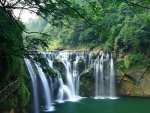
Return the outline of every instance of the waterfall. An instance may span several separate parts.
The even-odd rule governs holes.
[[[106,56],[105,56],[104,52],[101,56],[101,58],[99,58],[99,55],[95,61],[94,65],[95,75],[95,97],[93,98],[98,99],[103,99],[107,98],[114,99],[116,98],[115,91],[116,93],[115,82],[115,74],[113,60],[112,54],[111,52],[111,56],[109,59],[109,55],[107,52]],[[105,57],[105,59],[103,58]]]
[[[66,92],[66,89],[60,74],[59,72],[53,68],[53,59],[55,58],[55,54],[53,52],[52,56],[50,51],[50,56],[52,57],[48,58],[47,58],[49,66],[56,72],[59,73],[59,75],[60,77],[56,79],[55,78],[55,83],[52,83],[51,76],[50,78],[51,84],[51,88],[52,96],[54,94],[54,90],[55,90],[58,84],[59,84],[58,92],[56,98],[55,97],[56,100],[55,101],[60,103],[64,102],[64,100],[65,96],[64,98],[65,94],[66,94],[68,98],[71,98],[71,94],[69,91],[69,94],[67,90]]]
[[[81,98],[79,96],[79,92],[80,76],[81,76],[78,69],[78,63],[80,59],[84,61],[84,65],[88,64],[87,63],[86,57],[88,57],[86,56],[90,54],[84,54],[86,53],[84,52],[59,52],[58,56],[56,58],[60,59],[62,62],[66,70],[66,83],[67,83],[65,87],[66,89],[66,86],[68,90],[69,89],[71,93],[71,96],[69,96],[69,100],[74,100],[72,101],[79,99],[77,98]],[[91,59],[91,57],[88,58]],[[85,70],[85,65],[84,68]]]
[[[75,95],[78,96],[78,89],[77,88],[79,85],[78,77],[79,73],[77,67],[78,69],[77,64],[79,60],[79,57],[77,56],[75,61],[73,63],[73,83],[75,86],[74,85],[75,89]]]
[[[44,73],[41,68],[36,64],[38,63],[35,63],[35,65],[38,71],[42,84],[44,92],[43,92],[45,96],[44,99],[45,97],[45,101],[44,110],[49,111],[53,110],[52,102],[51,98],[50,89],[48,83],[48,82]],[[42,96],[42,95],[41,94],[41,96]]]
[[[62,78],[58,78],[59,85],[60,85],[58,90],[57,99],[55,99],[59,102],[63,102],[64,98],[64,87],[62,86],[64,86]]]
[[[33,61],[32,66],[28,59],[25,59],[25,62],[27,66],[27,68],[31,77],[32,86],[33,92],[33,97],[32,102],[34,107],[34,110],[31,110],[35,113],[39,112],[39,110],[50,111],[54,110],[54,107],[52,106],[52,102],[56,101],[59,102],[63,102],[66,100],[72,101],[76,101],[80,99],[81,97],[79,96],[80,82],[80,78],[82,74],[82,72],[86,67],[87,64],[89,68],[91,64],[92,53],[86,52],[40,52],[40,53],[42,56],[42,58],[46,58],[48,62],[48,65],[56,72],[58,71],[53,68],[53,62],[56,58],[60,60],[62,63],[66,71],[65,80],[61,76],[57,78],[52,79],[50,76],[46,76],[41,67],[39,67],[37,63]],[[81,68],[79,73],[79,69],[78,65],[79,60],[82,61],[83,59],[84,63],[82,65],[84,66],[82,70]],[[33,109],[33,108],[29,108],[32,109]],[[34,71],[33,69],[34,67]]]
[[[69,53],[65,52],[62,52],[60,53],[58,58],[60,58],[65,67],[66,71],[66,78],[67,86],[70,90],[71,94],[71,98],[69,98],[69,100],[73,100],[75,97],[75,90],[73,82],[73,77],[71,71],[72,71],[71,68],[71,63],[69,57]]]
[[[42,108],[41,109],[49,111],[54,110],[54,107],[52,106],[52,102],[59,102],[61,103],[67,100],[72,101],[76,101],[80,99],[80,85],[82,84],[80,81],[80,77],[81,79],[84,69],[85,69],[90,72],[91,70],[93,75],[89,75],[86,77],[90,77],[90,80],[94,81],[95,79],[95,93],[94,98],[97,99],[103,99],[107,98],[114,99],[116,98],[115,90],[116,92],[115,83],[115,75],[113,59],[112,54],[111,52],[111,55],[104,53],[100,56],[97,56],[96,60],[95,58],[94,65],[91,59],[93,59],[93,53],[91,52],[70,52],[61,51],[57,52],[39,52],[42,56],[42,58],[46,58],[49,66],[50,67],[52,68],[54,72],[55,72],[60,75],[59,76],[58,78],[51,78],[50,76],[46,76],[44,72],[42,71],[41,66],[40,68],[36,62],[31,65],[29,60],[25,58],[25,62],[27,66],[27,68],[31,77],[33,93],[33,100],[32,98],[34,105],[34,113],[38,112],[40,108],[39,109],[39,104]],[[58,61],[55,59],[59,59],[59,63],[61,63],[61,69],[55,70],[57,69],[55,65],[55,63]],[[37,69],[33,70],[33,67]],[[59,73],[63,73],[63,77],[61,74]]]
[[[111,99],[116,98],[116,93],[115,95],[116,90],[115,83],[115,75],[114,66],[112,53],[111,53],[110,66],[110,98],[113,98]]]
[[[92,67],[91,66],[91,59],[93,55],[93,53],[91,51],[88,56],[88,68]]]
[[[50,67],[53,68],[53,61],[48,59],[47,59]]]
[[[104,78],[103,65],[103,58],[104,54],[103,53],[100,59],[100,65],[99,63],[100,67],[100,85],[101,87],[100,90],[101,88],[100,93],[101,98],[104,98],[105,94],[104,96]]]
[[[52,102],[54,99],[54,86],[52,78],[49,76],[48,77],[48,81],[50,90],[51,98]]]
[[[99,94],[98,95],[99,83],[99,55],[95,61],[94,65],[95,77],[95,98],[98,98]]]
[[[39,105],[38,101],[37,88],[37,81],[36,76],[31,65],[30,61],[29,60],[25,58],[24,60],[28,70],[29,74],[31,78],[33,93],[33,103],[34,107],[33,108],[33,112],[36,113],[39,111],[38,105]]]
[[[78,62],[80,58],[84,59],[84,55],[83,52],[80,54],[65,52],[59,52],[58,56],[56,58],[62,61],[63,64],[66,70],[66,85],[64,84],[60,74],[60,78],[57,79],[57,85],[59,84],[58,92],[57,94],[56,101],[58,102],[62,102],[66,99],[71,100],[69,101],[74,101],[78,100],[79,94],[79,87],[80,79],[78,69]],[[49,66],[56,71],[53,67],[53,60],[54,59],[48,57],[50,56],[52,55],[48,55],[47,61],[48,59]],[[71,60],[74,56],[75,61],[73,61],[73,66],[72,66]]]
[[[80,78],[82,74],[82,72],[77,78],[76,86],[75,90],[76,92],[76,96],[79,97],[79,93],[80,83]]]
[[[101,98],[104,98],[105,97],[104,92],[104,79],[103,70],[103,66],[104,65],[100,64],[100,90],[101,88],[100,93]]]
[[[95,65],[94,63],[95,67],[95,99],[101,98],[101,99],[105,98],[104,89],[104,74],[103,70],[104,72],[103,65],[103,58],[104,54],[103,53],[101,57],[99,60],[99,55],[95,61]]]

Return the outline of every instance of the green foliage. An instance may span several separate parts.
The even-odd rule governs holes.
[[[24,43],[25,47],[23,47],[27,50],[35,50],[33,51],[37,50],[40,50],[40,48],[44,50],[44,49],[48,48],[48,44],[49,44],[48,40],[47,35],[43,34],[42,33],[40,38],[35,37],[37,36],[27,35],[24,39]]]
[[[110,50],[114,50],[117,52],[123,52],[130,53],[125,57],[124,61],[117,62],[116,66],[120,69],[129,68],[137,62],[141,60],[141,55],[142,53],[146,54],[149,53],[150,47],[149,48],[150,42],[149,38],[150,36],[149,27],[150,19],[149,7],[150,1],[148,0],[141,1],[137,0],[126,1],[114,0],[47,0],[33,0],[35,1],[30,0],[16,1],[5,0],[0,2],[0,67],[0,83],[4,82],[12,75],[16,76],[20,76],[21,83],[21,87],[18,91],[18,95],[20,98],[23,107],[28,103],[29,93],[26,86],[26,76],[24,71],[23,62],[22,58],[24,55],[25,50],[41,50],[46,49],[55,43],[55,46],[65,45],[75,46],[87,44],[92,49],[97,46],[102,46],[105,51]],[[25,27],[13,14],[13,9],[17,9],[15,8],[19,6],[37,14],[43,18],[38,18],[34,20],[30,20],[27,24],[26,23],[28,31],[40,32],[40,34],[36,34],[30,35],[25,34],[24,42],[25,48],[23,45],[23,39],[22,34]],[[39,55],[37,55],[34,60],[37,61],[42,68],[45,73],[53,77],[57,77],[57,75],[48,65],[48,61]],[[9,100],[4,106],[8,105],[11,107],[16,106],[15,100],[17,96],[14,96],[14,100]],[[150,64],[149,59],[143,61],[148,67]],[[84,89],[88,89],[89,84],[85,81],[84,85]],[[21,3],[21,6],[17,5]]]
[[[108,51],[108,50],[112,51],[114,48],[114,38],[111,36],[109,36],[109,37],[105,43],[101,43],[103,44],[101,45],[104,51]]]
[[[90,43],[89,44],[90,49],[92,49],[98,45],[98,42],[95,40],[94,40]]]
[[[124,59],[124,65],[126,69],[130,69],[129,68],[133,62],[133,57],[130,53],[129,55],[126,55]]]
[[[18,28],[17,24],[11,19],[8,16],[3,10],[0,10],[1,17],[0,18],[0,82],[5,82],[9,77],[9,76],[13,75],[17,75],[19,73],[18,71],[20,67],[20,57],[22,57],[24,51],[22,43],[22,30]],[[19,21],[18,20],[18,24],[24,28],[24,25]]]
[[[124,58],[124,60],[118,61],[116,63],[116,68],[123,71],[124,70],[131,68],[131,67],[139,62],[141,62],[141,55],[139,54],[128,53]]]
[[[117,69],[123,71],[125,70],[124,63],[123,61],[120,61],[116,62],[116,66],[115,64],[116,68]]]
[[[37,53],[35,57],[34,55],[34,61],[37,62],[42,69],[45,74],[52,77],[52,78],[56,78],[59,77],[58,73],[57,73],[50,67],[47,59],[43,57],[42,56],[42,55]]]
[[[27,87],[27,84],[29,80],[28,76],[26,74],[24,67],[24,62],[22,58],[14,57],[15,60],[12,60],[11,64],[12,63],[11,69],[9,73],[11,76],[15,77],[19,77],[20,79],[19,78],[20,82],[20,86],[19,89],[15,91],[15,92],[11,94],[9,98],[1,102],[0,105],[1,107],[0,108],[5,110],[9,110],[10,109],[15,108],[15,110],[18,109],[20,109],[18,105],[18,100],[17,102],[18,98],[21,97],[21,99],[19,101],[21,103],[20,107],[21,105],[24,109],[25,111],[25,108],[29,100],[29,95],[30,95],[29,91]],[[3,81],[4,83],[6,82],[4,81]]]
[[[82,74],[84,75],[90,72],[89,71],[88,69],[87,69],[85,69]]]
[[[27,27],[26,29],[29,31],[36,32],[42,32],[46,26],[47,24],[47,23],[44,19],[39,17],[40,18],[38,18],[33,21],[31,20],[33,19],[30,20],[26,23]],[[32,25],[31,23],[32,21]]]
[[[17,107],[16,102],[17,99],[15,95],[11,95],[10,99],[8,99],[0,103],[0,105],[1,111],[2,109],[6,111],[10,111],[12,108]]]
[[[0,83],[1,83],[5,84],[9,77],[11,76],[16,77],[20,77],[20,79],[26,79],[27,77],[24,67],[23,55],[25,51],[25,49],[23,45],[23,38],[22,36],[23,30],[25,27],[22,22],[21,22],[18,20],[13,20],[10,16],[11,12],[7,13],[2,9],[0,9],[0,48]],[[27,88],[26,83],[21,81],[21,87],[11,95],[10,96],[7,100],[3,101],[0,106],[4,109],[10,109],[14,108],[19,109],[17,105],[18,96],[19,96],[23,97],[21,101],[22,105],[23,106],[25,107],[28,102],[29,97],[29,93]]]
[[[134,54],[133,57],[134,62],[135,61],[139,61],[141,59],[140,54]]]
[[[87,45],[92,49],[97,46],[102,46],[104,50],[114,50],[124,52],[130,52],[132,51],[136,53],[138,52],[145,53],[149,51],[150,49],[148,45],[150,44],[150,40],[148,38],[150,34],[149,33],[149,26],[150,25],[146,24],[149,20],[149,13],[147,9],[142,9],[138,6],[136,6],[137,0],[134,0],[130,2],[126,1],[129,4],[118,1],[106,1],[106,2],[94,0],[90,1],[81,1],[75,0],[76,4],[77,3],[75,6],[71,6],[72,8],[76,7],[77,8],[78,6],[79,13],[81,13],[86,14],[86,18],[82,18],[82,20],[78,18],[74,19],[73,18],[69,16],[73,14],[76,18],[77,15],[72,10],[67,13],[73,13],[63,17],[64,19],[61,18],[62,22],[71,27],[69,28],[66,26],[53,26],[48,24],[46,25],[41,26],[42,24],[38,24],[40,25],[40,27],[39,32],[42,27],[43,31],[40,32],[48,32],[52,37],[49,44],[53,45],[54,40],[59,40],[59,41],[56,46],[59,45],[63,46],[70,45],[70,46]],[[37,23],[43,23],[43,19],[37,19],[31,22],[29,26],[34,26],[37,20],[39,21]],[[142,6],[147,4],[147,2],[144,1],[137,4]],[[82,7],[87,10],[86,11],[85,13],[81,12],[84,10],[79,8],[79,6],[83,6]],[[51,16],[48,16],[47,19],[50,20],[52,19]],[[91,24],[87,23],[89,22],[93,24]],[[80,5],[76,5],[79,3]],[[53,7],[55,7],[56,3]],[[133,3],[132,5],[130,4]],[[67,12],[62,12],[65,13]],[[92,14],[92,19],[91,17]],[[29,27],[32,28],[34,27]]]
[[[59,26],[53,26],[48,24],[45,26],[40,26],[40,28],[41,28],[45,27],[43,31],[40,32],[46,32],[52,36],[52,40],[50,41],[49,41],[51,45],[53,44],[53,40],[60,40],[60,44],[58,45],[63,45],[65,46],[69,44],[70,45],[76,46],[84,44],[88,44],[91,43],[90,45],[92,48],[98,44],[94,44],[95,42],[90,43],[95,39],[97,42],[97,43],[102,41],[102,34],[100,38],[100,33],[103,31],[104,27],[103,25],[99,24],[98,23],[102,20],[100,11],[101,9],[97,2],[94,0],[89,2],[91,3],[90,5],[88,2],[82,1],[74,1],[77,3],[82,3],[79,5],[80,4],[74,4],[74,6],[71,5],[71,11],[66,13],[73,15],[71,14],[75,15],[73,16],[72,17],[68,16],[64,16],[62,21],[64,24],[69,26],[70,27],[64,26],[65,27]],[[35,27],[34,26],[36,22],[36,20],[33,21],[28,23],[27,25],[29,30],[30,30]],[[96,5],[95,9],[94,7],[95,12],[93,12],[93,7],[92,9],[91,4]],[[83,6],[85,6],[86,3],[87,5],[84,10],[81,7],[80,9],[80,5]],[[77,13],[78,14],[81,16],[82,20],[78,18],[77,17]],[[48,16],[47,19],[50,20],[51,20],[51,16]],[[37,19],[41,21],[40,23],[42,23],[43,20]],[[75,8],[79,8],[78,10],[74,10]],[[92,14],[94,18],[90,18]],[[76,16],[76,19],[71,18],[73,17]],[[67,18],[72,20],[70,21],[65,19],[68,19]],[[91,26],[90,23],[95,24]],[[67,0],[66,4],[69,3]],[[74,13],[73,10],[78,12],[76,12]],[[87,15],[84,17],[85,13]],[[66,6],[63,7],[66,8]],[[68,8],[67,11],[69,11]],[[73,1],[72,3],[74,3]],[[64,11],[63,13],[65,13]],[[85,22],[86,20],[86,24]]]
[[[129,68],[137,63],[137,61],[141,61],[141,54],[147,54],[150,49],[149,44],[150,46],[150,39],[149,41],[150,34],[149,30],[150,28],[149,23],[148,23],[150,19],[150,14],[148,9],[142,9],[139,5],[146,7],[148,6],[148,0],[144,1],[138,2],[138,0],[126,1],[127,2],[113,1],[99,1],[95,0],[87,1],[83,1],[75,0],[75,2],[81,4],[79,5],[86,9],[86,18],[82,18],[82,20],[78,18],[74,19],[69,17],[70,16],[65,16],[63,20],[61,17],[62,22],[63,22],[67,25],[69,25],[69,27],[65,26],[58,26],[46,25],[44,32],[48,32],[52,37],[52,40],[49,41],[51,46],[54,45],[59,47],[63,46],[65,47],[69,45],[70,46],[88,45],[90,49],[92,49],[97,46],[102,46],[103,50],[105,51],[109,51],[122,52],[129,53],[129,55],[125,57],[124,61],[121,61],[117,62],[116,67],[121,69],[121,70]],[[86,19],[91,23],[93,24],[89,24],[85,19]],[[52,17],[48,17],[49,21]],[[68,20],[71,19],[71,22]],[[56,45],[54,42],[56,42],[57,41]],[[71,13],[72,11],[68,12]]]
[[[16,95],[18,95],[22,98],[18,101],[21,101],[21,103],[24,108],[24,110],[29,101],[30,93],[29,91],[26,83],[28,82],[24,80],[28,78],[23,77],[18,78],[20,79],[20,86],[17,93],[19,93]],[[28,79],[28,80],[29,80],[30,79]]]

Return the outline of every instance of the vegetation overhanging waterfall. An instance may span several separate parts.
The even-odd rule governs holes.
[[[41,67],[37,63],[27,60],[29,59],[24,59],[27,66],[27,68],[31,77],[32,87],[34,98],[32,99],[33,103],[37,103],[38,104],[34,105],[34,110],[31,112],[35,111],[35,112],[39,110],[40,109],[49,111],[54,110],[54,107],[52,106],[52,102],[63,102],[66,100],[73,101],[77,101],[81,98],[80,95],[80,84],[82,84],[82,81],[80,80],[84,74],[83,74],[85,70],[89,70],[92,69],[94,70],[94,74],[93,76],[95,80],[95,96],[93,95],[95,99],[103,99],[108,98],[113,99],[116,97],[115,92],[115,74],[113,60],[112,53],[108,54],[109,53],[104,53],[100,56],[99,57],[98,55],[96,59],[93,58],[92,53],[93,52],[67,52],[62,51],[58,52],[40,52],[41,55],[42,53],[42,57],[46,59],[48,63],[48,64],[55,72],[59,73],[59,77],[53,78],[53,79],[43,71]],[[61,75],[60,69],[57,70],[54,64],[55,60],[59,61],[59,63],[61,63],[63,70],[64,75]],[[82,69],[79,67],[79,63],[83,62]],[[40,91],[43,91],[42,95],[37,93],[38,92],[42,92]]]

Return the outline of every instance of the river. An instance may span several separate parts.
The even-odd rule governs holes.
[[[120,97],[117,99],[98,99],[88,98],[84,98],[81,100],[77,102],[71,102],[67,101],[63,103],[55,103],[55,110],[50,112],[39,112],[42,113],[150,113],[150,98],[128,97]]]

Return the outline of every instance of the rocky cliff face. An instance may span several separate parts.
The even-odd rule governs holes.
[[[94,73],[94,69],[92,68],[87,70],[86,70],[82,73],[80,81],[81,81],[80,87],[80,91],[79,92],[81,96],[88,97],[95,95],[94,94],[95,87],[93,86],[95,86],[94,79],[94,75],[93,77]]]
[[[124,95],[139,96],[150,96],[150,71],[148,71],[146,67],[141,68],[137,67],[138,68],[129,71],[125,73],[119,74],[121,75],[119,79],[118,77],[117,91],[119,95]]]
[[[119,67],[118,65],[118,70],[124,65],[124,69],[125,68],[127,69],[121,70],[123,71],[118,71],[118,73],[117,82],[116,87],[117,85],[117,91],[118,95],[122,95],[137,96],[150,97],[150,71],[148,67],[144,64],[143,65],[141,60],[135,61],[134,59],[134,55],[136,54],[130,55],[130,58],[128,57],[129,55],[124,53],[119,53],[116,58],[116,63],[121,62],[122,62],[122,64],[120,63]],[[125,62],[129,65],[128,68],[126,68]],[[129,63],[130,64],[132,65],[130,67]],[[132,64],[133,62],[133,66]]]

